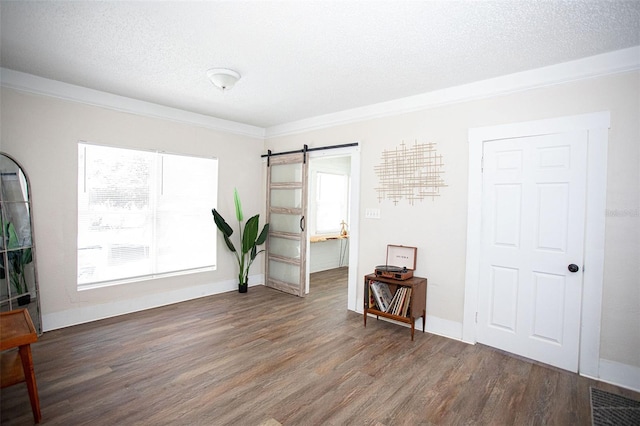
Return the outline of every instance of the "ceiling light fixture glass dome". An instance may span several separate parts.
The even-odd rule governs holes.
[[[240,78],[240,74],[234,70],[223,68],[212,68],[207,71],[207,76],[212,83],[221,90],[224,91],[231,89]]]

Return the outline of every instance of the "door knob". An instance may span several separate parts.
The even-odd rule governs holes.
[[[568,270],[573,273],[577,272],[579,271],[579,267],[575,264],[572,264],[568,265]]]

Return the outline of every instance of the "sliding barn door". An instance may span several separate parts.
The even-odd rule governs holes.
[[[306,152],[270,157],[267,176],[267,217],[270,229],[267,247],[266,285],[284,292],[304,297],[305,293],[306,267],[306,238],[308,158]]]

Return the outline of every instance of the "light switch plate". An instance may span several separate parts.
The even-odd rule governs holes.
[[[365,218],[370,219],[380,219],[380,209],[378,208],[366,208],[365,211]]]

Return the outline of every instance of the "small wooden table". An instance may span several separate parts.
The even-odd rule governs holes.
[[[27,309],[23,309],[0,313],[0,356],[0,367],[1,389],[24,381],[26,383],[34,417],[35,423],[39,423],[41,419],[41,413],[30,345],[37,341],[37,333]],[[18,351],[10,350],[18,347]]]
[[[364,277],[364,309],[363,313],[364,321],[364,326],[366,327],[368,314],[374,314],[377,318],[382,317],[405,323],[410,324],[411,328],[411,340],[414,341],[415,322],[418,317],[422,318],[422,331],[425,332],[426,316],[426,295],[427,279],[415,276],[406,280],[399,280],[377,276],[376,274],[369,274]],[[375,281],[385,283],[389,286],[392,293],[395,293],[399,287],[408,287],[412,289],[408,312],[408,316],[396,315],[380,310],[376,305],[370,293],[370,282]]]

